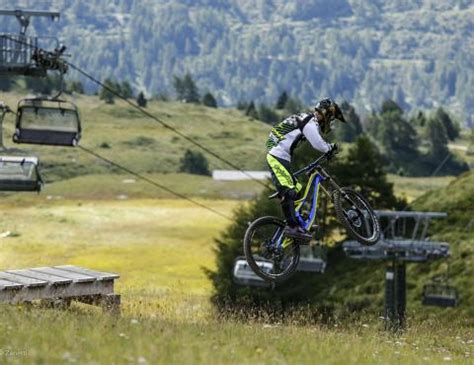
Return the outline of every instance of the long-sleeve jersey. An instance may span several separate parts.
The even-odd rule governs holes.
[[[290,161],[294,150],[300,141],[307,139],[314,148],[324,153],[328,152],[331,148],[331,145],[322,138],[319,125],[316,120],[313,114],[301,113],[287,117],[281,122],[274,126],[270,133],[266,144],[268,153],[278,158]]]

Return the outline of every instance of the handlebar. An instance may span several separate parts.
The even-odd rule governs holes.
[[[313,170],[319,165],[323,162],[326,161],[330,160],[334,155],[338,153],[338,149],[336,144],[331,150],[327,152],[305,167],[299,170],[294,173],[294,176],[297,176],[303,173],[307,173]]]

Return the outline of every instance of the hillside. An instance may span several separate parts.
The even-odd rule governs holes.
[[[50,0],[39,3],[31,0],[3,0],[2,8],[30,8],[62,11],[61,21],[52,24],[49,20],[33,20],[30,34],[57,35],[68,45],[72,62],[95,74],[99,78],[113,77],[120,80],[129,79],[137,90],[145,90],[150,94],[172,91],[172,76],[192,72],[203,92],[209,89],[216,95],[220,104],[234,105],[240,100],[274,101],[283,88],[308,103],[321,96],[327,95],[354,102],[359,112],[366,113],[386,98],[392,98],[406,109],[432,108],[444,104],[463,121],[471,121],[474,110],[473,46],[469,35],[473,30],[474,4],[468,0],[365,1],[355,0],[339,0],[329,3],[323,0],[242,0],[225,0],[169,1],[165,0],[89,2]],[[17,32],[16,19],[2,19],[0,31]],[[97,86],[87,83],[89,91]]]
[[[83,127],[81,145],[93,150],[102,155],[139,173],[152,174],[164,174],[179,171],[180,161],[187,149],[203,152],[200,149],[131,107],[119,101],[112,105],[107,105],[95,96],[79,96],[74,99],[80,110]],[[243,169],[261,170],[266,168],[264,143],[270,127],[258,121],[246,117],[240,112],[234,109],[217,109],[175,102],[158,102],[152,101],[146,110],[182,132]],[[122,172],[96,159],[76,148],[61,148],[55,147],[12,144],[11,137],[14,127],[14,114],[7,114],[5,121],[4,142],[6,147],[15,149],[19,153],[32,153],[40,156],[44,177],[47,182],[52,182],[87,175]],[[2,93],[0,99],[14,109],[17,101],[22,95],[10,93]],[[210,169],[230,169],[224,163],[206,154]],[[192,190],[190,185],[187,192]]]
[[[474,275],[474,226],[473,222],[474,208],[474,173],[470,172],[463,175],[453,181],[446,187],[426,193],[411,204],[412,210],[448,212],[448,217],[434,222],[429,232],[432,239],[450,243],[452,257],[447,261],[436,261],[429,264],[409,264],[407,272],[407,287],[408,309],[411,314],[415,313],[419,319],[433,315],[439,319],[470,318],[474,318],[474,289],[472,285],[472,279]],[[328,270],[324,281],[320,281],[317,285],[316,295],[322,303],[338,306],[343,303],[346,309],[353,310],[368,309],[381,311],[383,307],[383,285],[384,269],[382,264],[353,260],[346,258],[341,249],[337,248],[329,252]],[[436,275],[445,274],[449,269],[449,280],[459,291],[461,298],[461,303],[458,308],[450,309],[438,309],[431,307],[421,307],[421,294],[423,285]]]

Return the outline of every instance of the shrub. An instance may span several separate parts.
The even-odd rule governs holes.
[[[179,172],[185,172],[193,174],[202,175],[210,175],[209,167],[208,166],[208,162],[205,156],[200,152],[195,152],[187,149],[183,157],[180,161],[180,167]]]

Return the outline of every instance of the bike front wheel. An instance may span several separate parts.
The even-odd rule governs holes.
[[[343,188],[336,191],[333,196],[333,202],[335,207],[336,215],[341,224],[346,228],[349,234],[359,242],[364,245],[370,246],[376,244],[380,237],[380,225],[378,219],[369,203],[367,201],[362,195],[349,188]]]
[[[244,251],[248,264],[257,275],[267,281],[274,282],[280,282],[286,280],[293,274],[297,267],[299,262],[299,245],[295,240],[284,235],[285,222],[279,218],[267,216],[259,218],[250,224],[246,232],[244,239]]]

